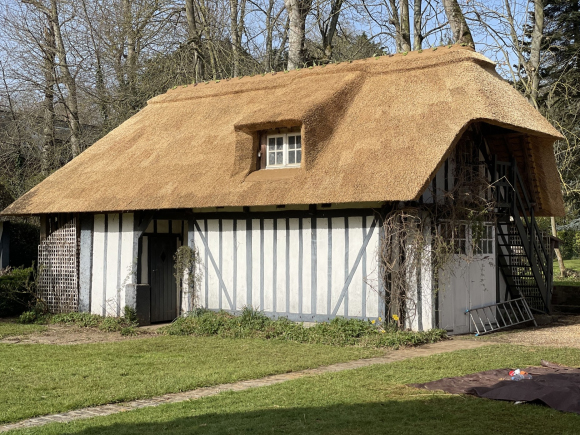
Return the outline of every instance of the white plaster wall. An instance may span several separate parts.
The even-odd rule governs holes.
[[[484,255],[474,255],[469,262],[457,257],[454,262],[439,274],[440,285],[439,294],[439,311],[440,327],[453,334],[462,334],[473,332],[473,326],[470,322],[469,316],[465,314],[466,310],[496,303],[496,267],[494,254],[486,254]],[[505,293],[505,283],[502,291]],[[500,278],[500,290],[502,280]]]
[[[378,318],[381,314],[383,305],[378,293],[378,275],[377,254],[379,235],[379,226],[372,216],[316,218],[313,226],[312,218],[253,219],[249,222],[239,219],[235,221],[228,219],[221,220],[221,238],[219,219],[200,220],[195,221],[192,241],[199,253],[201,278],[198,286],[199,302],[202,307],[238,312],[249,305],[272,316],[286,316],[297,321],[327,320],[337,315],[358,318]]]
[[[134,305],[134,298],[128,292],[128,288],[134,289],[136,281],[136,268],[137,254],[135,250],[134,215],[130,213],[122,214],[112,213],[110,214],[95,214],[94,219],[92,253],[91,299],[90,308],[91,313],[110,316],[122,316],[125,305]]]

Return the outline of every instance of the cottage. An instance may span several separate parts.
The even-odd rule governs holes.
[[[491,183],[483,197],[494,196],[493,217],[485,222],[477,239],[469,223],[456,225],[449,233],[457,249],[453,273],[447,274],[432,263],[423,261],[409,274],[404,324],[416,330],[443,327],[456,334],[470,330],[464,310],[524,295],[533,311],[549,312],[552,273],[551,250],[535,226],[534,216],[563,215],[563,204],[552,144],[562,136],[495,71],[493,62],[467,48],[444,48],[285,72],[178,87],[150,100],[145,108],[5,209],[1,215],[40,215],[42,224],[39,263],[43,265],[40,288],[53,311],[72,310],[119,316],[125,306],[136,307],[144,321],[167,322],[197,306],[236,313],[250,305],[273,317],[284,316],[296,321],[322,321],[338,316],[368,319],[388,316],[390,285],[381,251],[387,237],[384,224],[387,213],[410,205],[437,206],[454,187],[465,160]],[[198,252],[195,273],[176,284],[174,258],[179,246],[188,246]],[[461,190],[456,195],[480,195],[475,191]],[[430,228],[440,228],[446,222],[429,222]],[[471,252],[470,262],[461,260],[461,253]],[[432,231],[425,238],[432,244]]]

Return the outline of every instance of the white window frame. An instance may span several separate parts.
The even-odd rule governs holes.
[[[446,237],[450,237],[454,244],[455,255],[465,256],[470,255],[479,258],[495,254],[495,225],[491,222],[483,222],[484,233],[482,238],[476,244],[474,238],[474,231],[472,225],[467,221],[459,221],[454,224],[444,219],[440,224],[440,230]],[[443,226],[447,227],[445,230]]]
[[[289,150],[289,136],[296,136],[301,138],[301,132],[295,132],[291,133],[277,134],[268,135],[266,142],[266,169],[300,168],[302,160],[302,153],[303,149],[302,145],[302,141],[300,139],[300,146],[301,156],[300,163],[294,163],[292,164],[288,163],[289,157],[289,152],[294,150]],[[275,150],[270,152],[269,145],[270,139],[276,139],[282,137],[283,139],[283,164],[269,164],[269,157],[271,153],[275,153],[280,151]]]

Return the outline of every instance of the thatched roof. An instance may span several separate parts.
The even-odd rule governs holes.
[[[473,122],[483,121],[529,135],[534,159],[535,178],[543,190],[539,207],[540,214],[563,214],[563,204],[552,148],[553,141],[562,137],[525,99],[496,73],[492,62],[482,55],[461,47],[445,48],[326,66],[177,88],[152,99],[145,108],[19,199],[2,213],[9,214],[35,214],[59,212],[85,212],[290,204],[306,204],[393,201],[417,199],[466,128]],[[302,125],[304,155],[301,169],[255,171],[259,130]]]

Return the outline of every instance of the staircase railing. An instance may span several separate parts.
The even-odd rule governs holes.
[[[530,306],[534,311],[549,312],[553,279],[552,258],[550,250],[542,240],[542,236],[535,219],[534,210],[534,204],[530,200],[525,185],[519,172],[515,158],[510,162],[499,162],[494,157],[492,165],[492,181],[495,188],[495,198],[498,217],[498,233],[500,245],[506,250],[500,249],[498,253],[499,264],[512,297],[525,296],[530,299]],[[524,269],[530,272],[525,274]],[[514,258],[521,259],[516,262]]]

